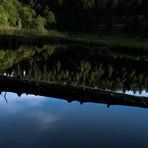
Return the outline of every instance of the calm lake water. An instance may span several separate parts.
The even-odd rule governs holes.
[[[147,138],[148,130],[148,109],[134,107],[118,106],[111,106],[107,109],[107,105],[91,103],[81,104],[77,102],[69,103],[63,100],[53,98],[23,94],[20,98],[15,93],[7,92],[6,96],[8,103],[5,100],[5,94],[3,91],[0,97],[0,148],[64,148],[100,148],[147,148],[148,144]],[[105,49],[104,48],[105,54],[102,54],[102,51],[85,49],[78,47],[72,47],[64,46],[60,47],[52,46],[45,46],[41,48],[25,47],[21,46],[18,50],[0,50],[0,73],[9,76],[21,77],[23,79],[32,79],[40,81],[55,82],[70,84],[77,86],[86,86],[108,90],[117,91],[117,92],[140,96],[148,96],[148,61],[144,56],[140,57],[133,55],[114,54]]]
[[[11,93],[7,93],[8,105],[3,98],[4,92],[0,101],[0,148],[13,148],[11,147],[20,148],[18,147],[26,148],[57,148],[61,147],[66,148],[79,148],[84,147],[89,148],[91,147],[96,148],[100,147],[103,148],[112,147],[123,148],[127,147],[134,148],[147,148],[148,143],[147,139],[148,127],[148,110],[146,109],[125,107],[119,106],[112,106],[108,108],[104,105],[88,103],[81,105],[78,102],[68,103],[62,100],[45,97],[29,95],[28,96],[24,95],[20,98],[15,94]]]

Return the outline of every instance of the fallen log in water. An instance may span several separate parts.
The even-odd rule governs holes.
[[[107,104],[108,108],[111,105],[119,105],[134,106],[139,107],[148,108],[148,98],[146,97],[140,97],[124,94],[117,93],[115,92],[102,90],[88,87],[76,86],[66,84],[52,83],[42,82],[31,80],[18,79],[18,78],[4,76],[0,75],[0,91],[3,92],[13,92],[18,94],[20,97],[22,93],[38,95],[45,96],[53,97],[66,100],[69,102],[75,101],[79,101],[81,103],[89,102],[98,103],[102,103]]]

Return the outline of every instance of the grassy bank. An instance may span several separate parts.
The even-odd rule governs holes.
[[[112,51],[119,52],[133,53],[142,54],[148,54],[148,39],[144,39],[140,37],[133,37],[118,35],[120,36],[114,35],[103,35],[93,34],[95,35],[89,34],[69,34],[67,39],[72,41],[73,42],[85,45],[94,46],[101,46],[106,47],[112,50]]]
[[[55,31],[50,31],[40,32],[33,30],[25,30],[14,28],[2,28],[4,29],[0,29],[0,44],[5,46],[9,46],[23,44],[34,44],[38,45],[55,43],[64,44],[75,44],[87,46],[92,47],[105,47],[113,51],[134,54],[134,53],[139,54],[147,54],[148,56],[148,44],[147,39],[143,39],[139,37],[131,37],[108,35],[89,34],[63,33]]]

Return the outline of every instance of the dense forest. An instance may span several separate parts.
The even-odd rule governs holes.
[[[148,69],[148,60],[139,59],[132,57],[122,56],[122,54],[117,55],[113,53],[104,54],[104,50],[84,48],[77,46],[74,47],[70,46],[55,46],[49,45],[42,48],[35,47],[27,47],[23,46],[18,48],[17,52],[14,50],[2,50],[0,60],[0,73],[8,76],[12,76],[16,77],[19,75],[25,79],[30,79],[47,82],[57,82],[65,84],[71,84],[75,86],[87,86],[97,88],[112,90],[116,91],[121,89],[124,93],[127,90],[131,90],[134,92],[138,91],[141,92],[144,90],[148,91],[148,71],[143,69]]]
[[[148,0],[0,0],[0,25],[6,27],[8,26],[20,28],[35,29],[41,31],[52,29],[64,30],[81,31],[90,32],[88,31],[112,30],[132,32],[144,32],[148,31]]]

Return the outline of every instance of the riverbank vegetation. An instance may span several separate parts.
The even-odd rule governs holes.
[[[148,53],[147,33],[148,19],[147,10],[148,4],[146,0],[134,0],[136,1],[128,0],[86,0],[31,0],[0,0],[0,45],[4,44],[5,46],[15,44],[15,45],[24,44],[43,44],[59,42],[61,44],[65,43],[87,45],[91,47],[97,46],[101,46],[106,47],[115,51],[121,50],[130,52],[137,51],[137,53]]]
[[[30,45],[37,45],[42,46],[45,44],[69,44],[74,46],[77,45],[82,47],[83,46],[93,49],[100,48],[110,50],[117,53],[123,53],[131,55],[143,55],[148,56],[148,43],[146,38],[142,39],[138,37],[131,37],[133,38],[123,36],[111,35],[106,35],[85,33],[74,33],[66,32],[50,31],[42,33],[39,32],[34,30],[26,30],[10,29],[10,31],[8,31],[4,32],[0,30],[0,43],[3,48],[11,48],[13,45],[13,48],[17,48],[18,46],[27,44]]]
[[[129,34],[132,33],[138,34],[139,33],[147,34],[148,30],[148,4],[147,0],[89,0],[0,0],[0,26],[8,26],[20,28],[34,29],[39,31],[43,31],[51,29],[56,29],[64,31],[67,30],[71,31],[92,32],[97,32],[103,31],[111,32],[109,31],[118,32],[125,32]]]

